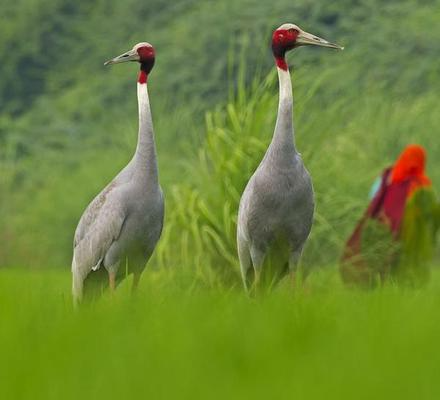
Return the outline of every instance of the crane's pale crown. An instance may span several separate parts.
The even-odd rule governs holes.
[[[284,23],[286,24],[282,24],[277,30],[286,30],[293,29],[298,31],[302,31],[301,30],[297,25],[290,23]]]
[[[133,50],[136,50],[142,47],[148,47],[153,48],[153,47],[150,43],[146,42],[140,42],[133,46]]]

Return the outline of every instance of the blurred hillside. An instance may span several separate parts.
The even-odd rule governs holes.
[[[440,174],[432,165],[440,157],[438,97],[440,62],[440,0],[413,1],[345,0],[311,2],[306,0],[262,2],[257,0],[190,1],[78,1],[74,3],[58,0],[5,0],[1,6],[0,43],[0,250],[0,266],[69,266],[73,231],[81,213],[89,201],[128,160],[134,150],[137,128],[136,65],[126,65],[104,68],[104,61],[130,48],[139,41],[150,41],[157,49],[157,61],[149,82],[149,88],[159,152],[161,178],[167,198],[167,226],[171,227],[160,245],[174,252],[175,236],[187,229],[184,223],[194,193],[217,212],[232,198],[230,206],[225,215],[234,215],[235,198],[221,189],[232,175],[238,192],[259,160],[272,131],[276,108],[277,88],[273,76],[265,79],[272,66],[269,42],[271,30],[284,22],[295,22],[306,30],[346,46],[343,54],[321,49],[300,49],[288,58],[294,66],[293,81],[296,99],[295,119],[298,145],[313,175],[318,197],[317,219],[305,262],[320,263],[334,261],[344,237],[363,208],[371,179],[410,141],[427,145],[430,157],[429,172],[438,188],[440,183]],[[226,159],[233,150],[247,152],[246,169],[220,169],[220,173],[205,179],[213,162],[200,163],[200,154],[209,154],[210,140],[223,128],[234,141],[218,156]],[[232,223],[225,234],[213,218],[208,224],[226,245],[225,254],[233,254]],[[206,240],[203,249],[207,256],[221,252]],[[205,114],[209,110],[216,120],[205,126]],[[163,248],[159,262],[169,264],[169,257]],[[264,97],[255,79],[256,75],[264,82]],[[248,117],[257,115],[261,124],[255,125]],[[185,219],[175,213],[178,207],[184,209]],[[243,141],[237,140],[244,129]]]

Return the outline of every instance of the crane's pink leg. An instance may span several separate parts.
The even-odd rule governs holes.
[[[294,290],[297,286],[297,274],[299,262],[302,252],[302,248],[299,249],[295,251],[294,252],[293,250],[290,256],[289,263],[289,274],[291,283]],[[304,284],[306,278],[305,274],[301,279],[301,283]]]
[[[255,293],[257,293],[261,285],[261,268],[257,268],[259,269],[255,269],[254,275],[254,279],[253,288]]]
[[[295,289],[297,284],[297,274],[295,270],[290,270],[289,275],[291,285],[293,289]]]
[[[109,278],[109,283],[110,291],[113,292],[115,291],[116,287],[116,272],[112,271],[110,271],[108,272]]]

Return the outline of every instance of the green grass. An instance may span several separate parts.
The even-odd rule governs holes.
[[[239,288],[211,287],[197,281],[188,272],[146,271],[137,297],[131,298],[128,284],[123,284],[112,298],[107,294],[98,302],[74,312],[71,305],[69,273],[64,272],[0,270],[0,399],[120,399],[124,398],[173,399],[290,398],[309,399],[434,399],[440,396],[438,369],[440,361],[438,311],[440,307],[440,273],[436,271],[428,288],[418,291],[405,291],[392,286],[370,292],[353,291],[343,288],[333,267],[312,274],[307,290],[295,294],[285,285],[268,296],[258,299],[248,299]]]

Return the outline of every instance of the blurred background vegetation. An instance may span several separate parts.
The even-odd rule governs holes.
[[[137,132],[136,65],[103,68],[104,61],[126,50],[139,41],[148,41],[156,47],[158,60],[148,83],[158,146],[161,180],[166,196],[166,223],[164,233],[151,265],[158,267],[192,267],[206,278],[214,270],[221,271],[229,279],[236,279],[235,222],[238,200],[245,183],[260,160],[271,137],[277,110],[277,82],[269,45],[271,30],[284,22],[294,22],[306,30],[346,46],[344,53],[321,49],[299,49],[288,57],[293,66],[296,142],[313,177],[317,198],[316,221],[302,261],[307,265],[321,266],[336,263],[343,243],[366,205],[370,184],[386,165],[390,164],[408,142],[416,142],[428,147],[428,172],[436,188],[440,185],[440,173],[433,163],[440,158],[438,95],[440,63],[440,0],[336,0],[332,2],[236,0],[123,1],[3,0],[1,5],[0,48],[0,266],[53,267],[70,268],[73,231],[82,212],[94,195],[125,165],[134,151]]]

